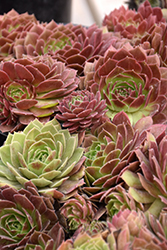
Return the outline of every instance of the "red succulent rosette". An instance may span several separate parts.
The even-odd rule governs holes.
[[[128,38],[131,43],[134,44],[139,44],[142,37],[149,32],[150,28],[161,22],[165,22],[161,8],[157,7],[152,8],[148,0],[145,1],[145,2],[140,5],[137,12],[134,10],[127,9],[123,6],[122,6],[118,9],[113,10],[109,15],[105,15],[104,19],[103,20],[103,25],[107,27],[109,31],[114,32],[120,32],[123,38]]]
[[[10,131],[11,127],[16,125],[18,118],[18,123],[26,125],[32,120],[36,118],[47,121],[57,108],[58,100],[69,94],[78,87],[79,80],[76,76],[76,71],[72,69],[67,69],[64,64],[65,63],[55,61],[51,57],[47,56],[36,57],[32,58],[23,58],[0,63],[0,75],[1,79],[0,88],[0,93],[3,98],[1,98],[1,108],[0,113],[2,123],[1,123],[3,131]]]
[[[9,13],[0,16],[0,60],[7,60],[7,58],[13,57],[13,47],[16,40],[21,36],[25,35],[28,30],[33,26],[33,24],[37,23],[37,21],[34,15],[30,15],[27,13],[20,14],[14,10],[12,8],[12,10],[8,12]]]
[[[86,130],[90,130],[94,125],[99,126],[97,125],[101,125],[101,120],[107,111],[106,108],[105,100],[101,100],[100,91],[95,94],[92,93],[87,90],[82,90],[84,91],[76,91],[72,93],[68,96],[62,99],[57,107],[60,113],[56,114],[56,118],[61,121],[64,128],[68,128],[68,129],[71,133],[84,131]]]
[[[26,36],[16,40],[14,48],[16,58],[21,58],[23,54],[34,56],[48,54],[52,56],[56,59],[63,62],[70,67],[76,69],[79,74],[83,73],[83,68],[86,60],[92,61],[97,58],[101,55],[103,55],[107,48],[110,46],[112,37],[109,33],[103,33],[103,29],[98,28],[95,24],[87,28],[81,25],[74,25],[70,23],[66,24],[58,24],[52,21],[46,25],[42,24],[35,24],[29,31]]]
[[[161,67],[159,58],[157,54],[149,55],[141,46],[131,47],[128,45],[118,50],[111,48],[106,52],[104,57],[100,57],[92,66],[88,66],[84,85],[93,92],[100,91],[101,95],[101,98],[106,100],[108,110],[107,115],[112,119],[116,114],[122,110],[126,112],[133,125],[141,118],[149,115],[153,117],[155,123],[165,122],[167,118],[166,114],[167,98],[167,90],[166,86],[167,74],[167,67]]]
[[[45,239],[48,238],[52,239],[53,232],[60,236],[58,230],[56,230],[57,226],[60,229],[61,239],[59,242],[60,244],[63,240],[65,236],[64,232],[63,227],[57,224],[59,220],[54,209],[53,202],[49,197],[44,197],[38,194],[36,187],[30,182],[25,183],[25,189],[23,188],[18,191],[8,186],[4,186],[0,188],[0,237],[0,243],[1,249],[9,249],[14,250],[18,249],[19,250],[24,248],[27,242],[31,242],[31,239],[36,235],[43,234],[45,237]]]

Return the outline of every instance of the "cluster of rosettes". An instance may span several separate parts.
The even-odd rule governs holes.
[[[167,124],[167,25],[160,8],[152,8],[147,0],[135,11],[122,7],[105,16],[101,29],[95,24],[89,27],[69,24],[59,24],[54,21],[47,23],[40,23],[33,15],[19,14],[13,10],[0,17],[0,133],[5,131],[6,140],[0,148],[0,249],[5,250],[67,250],[75,249],[122,250],[167,250],[167,244]]]

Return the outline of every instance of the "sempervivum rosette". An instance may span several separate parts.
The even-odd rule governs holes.
[[[15,11],[16,10],[12,10],[7,13],[8,14],[0,15],[0,60],[7,60],[8,57],[12,57],[13,55],[13,47],[16,40],[17,39],[21,36],[25,35],[28,30],[33,26],[33,24],[37,23],[37,21],[34,15],[30,15],[27,13],[20,14]]]
[[[0,109],[1,125],[0,129],[4,131],[10,131],[11,127],[15,127],[18,123],[26,125],[35,118],[49,120],[51,115],[55,112],[57,104],[59,99],[69,94],[77,88],[79,79],[76,76],[76,71],[72,69],[67,69],[63,63],[54,61],[50,57],[46,55],[32,59],[33,58],[24,58],[5,62],[1,62],[0,67],[0,75],[1,79],[0,90],[0,96],[4,97],[0,99]]]
[[[84,249],[84,250],[88,249],[101,250],[109,250],[113,249],[113,245],[110,246],[110,242],[106,242],[105,240],[100,233],[95,235],[91,236],[85,232],[78,234],[75,240],[69,239],[63,242],[58,249],[59,250],[70,250],[74,249],[79,250]]]
[[[59,24],[59,25],[54,21],[52,20],[51,22],[47,23],[38,23],[34,24],[26,35],[25,36],[23,32],[23,35],[15,41],[14,51],[16,58],[22,58],[22,55],[25,54],[32,56],[48,54],[53,55],[56,50],[58,49],[62,49],[65,45],[69,44],[70,45],[73,39],[74,41],[76,37],[76,36],[72,29],[75,26],[71,24],[62,25],[64,24]]]
[[[167,103],[166,94],[166,90],[167,68],[163,67],[160,67],[160,61],[158,55],[147,55],[140,45],[134,48],[124,46],[123,48],[116,50],[112,49],[107,51],[104,57],[101,57],[98,61],[94,63],[94,75],[92,72],[93,80],[87,80],[86,87],[91,89],[93,92],[100,91],[102,99],[106,100],[108,110],[107,115],[112,118],[113,118],[115,114],[122,110],[128,115],[132,123],[135,124],[138,120],[144,116],[152,116],[156,121],[158,123],[166,121],[166,113],[165,108]]]
[[[37,234],[42,234],[42,232],[49,238],[53,240],[57,235],[57,241],[58,245],[64,240],[65,234],[63,228],[59,223],[59,219],[56,214],[51,199],[39,195],[35,186],[30,182],[25,184],[25,188],[23,188],[18,191],[11,187],[7,186],[3,186],[0,190],[0,243],[1,249],[7,250],[6,249],[16,250],[24,249],[26,243],[29,242],[32,235]],[[60,232],[56,232],[56,228],[60,228]],[[52,239],[53,231],[56,235]]]
[[[91,26],[87,28],[86,28],[82,26],[81,27],[77,26],[73,28],[74,32],[77,36],[77,37],[78,38],[73,41],[72,46],[68,45],[61,49],[62,50],[57,50],[55,54],[55,58],[64,62],[69,67],[73,68],[77,70],[79,75],[82,75],[83,73],[84,66],[87,61],[91,62],[98,58],[100,57],[98,56],[104,55],[105,51],[110,47],[113,39],[111,35],[104,29],[97,28],[99,27],[95,24]]]
[[[66,24],[57,24],[53,21],[52,21],[46,25],[40,24],[34,25],[26,35],[26,36],[17,40],[14,47],[15,55],[17,58],[21,58],[23,54],[32,55],[30,56],[48,54],[59,60],[63,62],[70,67],[76,69],[80,75],[83,71],[83,68],[86,60],[93,60],[101,55],[103,55],[106,50],[111,44],[111,37],[109,33],[103,33],[103,30],[99,28],[95,25],[93,25],[88,28],[84,27],[81,25],[74,25],[70,23]]]
[[[127,209],[126,210],[118,212],[118,214],[114,215],[111,221],[111,223],[109,227],[111,232],[109,236],[110,240],[110,243],[112,239],[112,244],[113,244],[111,249],[118,250],[123,250],[121,249],[128,250],[133,249],[133,250],[137,249],[144,250],[153,250],[151,249],[160,250],[164,250],[163,246],[160,244],[162,243],[160,239],[153,234],[152,230],[149,229],[145,215],[140,211],[137,212],[133,210],[131,211]]]
[[[0,186],[7,184],[15,188],[19,188],[24,185],[27,181],[31,180],[38,189],[40,193],[44,193],[46,195],[50,195],[56,198],[61,198],[70,194],[83,184],[84,167],[81,165],[84,161],[85,157],[83,157],[83,148],[78,147],[78,135],[71,136],[67,129],[61,130],[60,124],[54,119],[44,124],[42,124],[37,118],[34,121],[30,122],[26,128],[21,132],[16,132],[13,134],[9,134],[4,144],[0,149]]]
[[[94,217],[97,210],[97,209],[94,204],[90,201],[89,200],[87,196],[76,194],[75,196],[71,198],[66,201],[65,202],[61,208],[61,214],[66,218],[68,222],[68,226],[70,230],[75,230],[82,226],[82,225],[86,226],[87,224],[89,225],[92,221]]]
[[[147,53],[153,54],[157,53],[160,57],[160,59],[161,65],[166,67],[167,63],[167,38],[166,34],[167,28],[167,23],[159,23],[150,30],[149,34],[147,34],[141,39],[141,43],[144,49],[145,49],[149,52]]]
[[[165,209],[161,211],[159,216],[158,219],[154,216],[150,214],[149,215],[148,220],[150,228],[153,232],[160,240],[161,241],[159,245],[162,249],[166,249],[167,247],[167,237],[166,233],[167,225],[167,213],[166,209]]]
[[[106,105],[105,100],[101,100],[101,96],[99,91],[95,94],[92,93],[87,90],[82,90],[84,91],[76,91],[72,93],[66,97],[62,99],[57,107],[60,113],[56,114],[56,118],[62,122],[62,126],[68,129],[71,133],[76,132],[84,131],[93,127],[93,125],[101,125],[101,118],[105,115],[106,111]]]
[[[126,183],[129,187],[129,192],[137,202],[140,202],[147,205],[148,209],[147,212],[150,212],[156,216],[158,215],[163,207],[167,206],[167,183],[166,181],[167,177],[166,173],[167,173],[166,165],[167,157],[166,151],[167,139],[167,135],[163,135],[165,134],[166,125],[161,124],[159,127],[155,127],[153,131],[147,132],[147,136],[145,141],[143,145],[139,148],[135,150],[136,155],[139,159],[141,171],[139,173],[135,173],[128,170],[124,172],[121,176]],[[162,131],[162,133],[157,138],[157,130]]]
[[[107,194],[111,190],[109,189],[113,187],[119,183],[119,176],[121,172],[127,168],[132,169],[133,171],[137,170],[139,165],[138,161],[134,155],[133,150],[140,145],[143,140],[145,136],[142,132],[145,129],[152,123],[149,117],[141,120],[135,128],[133,128],[127,116],[124,112],[121,112],[115,116],[112,122],[107,121],[99,127],[97,129],[94,135],[88,133],[85,137],[83,146],[85,147],[85,151],[84,155],[86,156],[85,165],[85,180],[86,184],[83,188],[84,191],[90,195],[92,199],[96,199],[99,200],[99,198],[103,199]]]
[[[57,250],[57,249],[59,246],[64,240],[65,236],[64,231],[62,227],[59,223],[57,223],[47,232],[43,231],[39,232],[40,231],[34,231],[30,236],[27,243],[23,246],[16,248],[16,250],[28,250],[32,249],[37,250]]]
[[[116,185],[118,186],[112,188],[110,191],[110,192],[105,198],[105,202],[106,204],[107,212],[111,218],[114,214],[115,214],[122,210],[122,211],[126,209],[138,211],[140,209],[142,212],[144,209],[144,207],[142,203],[140,203],[136,202],[133,198],[128,192],[127,190],[120,185]]]
[[[103,25],[107,27],[109,31],[116,32],[120,32],[120,33],[124,38],[128,38],[131,44],[139,44],[141,39],[145,34],[149,33],[150,28],[156,24],[161,22],[165,22],[161,8],[157,7],[152,8],[149,2],[149,1],[146,0],[143,4],[140,5],[137,12],[135,10],[131,10],[127,9],[123,6],[122,6],[118,9],[113,10],[109,15],[105,15],[104,19],[103,20]]]

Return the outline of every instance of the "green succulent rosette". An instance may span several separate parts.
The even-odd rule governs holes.
[[[81,165],[84,161],[83,152],[83,148],[78,147],[78,135],[75,134],[71,136],[68,130],[62,130],[60,125],[56,119],[54,119],[44,124],[37,119],[36,119],[30,123],[22,132],[16,132],[13,134],[9,133],[4,145],[0,149],[0,186],[6,184],[15,188],[20,189],[27,181],[31,180],[38,189],[40,193],[53,196],[55,198],[61,198],[65,195],[69,195],[70,193],[74,192],[77,187],[83,184],[84,167]]]
[[[62,243],[58,249],[59,250],[68,250],[72,249],[83,250],[89,249],[98,250],[107,250],[111,249],[108,243],[102,238],[101,234],[99,234],[92,236],[92,237],[85,232],[86,233],[80,233],[77,237],[74,242],[71,240],[70,239]]]

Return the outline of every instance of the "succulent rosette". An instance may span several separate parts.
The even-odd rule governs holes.
[[[40,193],[58,198],[66,197],[75,191],[80,186],[83,184],[84,180],[83,181],[84,169],[83,164],[85,157],[83,157],[83,148],[78,147],[78,134],[71,135],[67,129],[62,130],[60,124],[54,119],[44,124],[37,119],[33,120],[35,121],[30,122],[22,132],[16,132],[13,134],[9,134],[4,144],[0,149],[0,186],[7,184],[15,188],[21,188],[27,181],[31,180],[38,189]]]
[[[23,37],[23,33],[25,35],[28,30],[33,26],[33,24],[37,23],[37,21],[34,15],[30,15],[27,13],[20,14],[13,9],[12,10],[7,13],[8,14],[0,15],[0,60],[7,60],[7,58],[13,57],[13,47],[16,40],[17,39],[22,35]]]
[[[64,231],[61,225],[57,222],[48,232],[42,231],[44,232],[34,231],[29,238],[28,242],[23,246],[16,248],[18,250],[27,250],[31,249],[38,250],[56,250],[63,241],[64,241],[65,237]]]
[[[89,73],[89,79],[85,85],[94,93],[99,90],[101,94],[101,98],[106,100],[108,111],[106,114],[112,119],[118,112],[124,110],[130,119],[132,124],[134,124],[141,118],[145,116],[152,116],[156,123],[166,122],[166,112],[165,110],[167,101],[166,96],[166,75],[167,69],[164,67],[160,67],[160,61],[158,55],[147,55],[146,51],[141,48],[141,46],[129,47],[124,46],[123,48],[117,50],[112,48],[113,49],[107,51],[104,57],[101,57],[98,61],[94,63],[94,73]],[[94,77],[91,79],[90,75]]]
[[[64,128],[68,128],[68,130],[72,133],[77,132],[84,131],[88,129],[91,129],[93,126],[98,124],[101,125],[101,119],[105,114],[107,110],[106,109],[106,105],[105,100],[101,100],[101,96],[99,91],[95,94],[92,93],[87,90],[82,90],[84,91],[76,91],[72,93],[66,97],[62,99],[57,107],[59,111],[55,118],[61,121]]]
[[[102,24],[107,27],[110,32],[120,32],[121,36],[125,38],[128,38],[131,44],[135,44],[135,45],[140,43],[140,39],[146,34],[149,33],[151,27],[154,26],[159,23],[165,22],[162,11],[160,7],[156,7],[152,8],[149,2],[150,1],[146,1],[140,5],[137,12],[135,10],[127,9],[123,6],[122,6],[118,9],[113,9],[115,10],[111,11],[109,15],[105,15]]]
[[[148,227],[147,221],[145,215],[140,211],[137,212],[133,210],[131,211],[127,209],[123,211],[119,211],[116,215],[113,216],[110,226],[109,226],[111,233],[108,237],[114,243],[111,249],[117,250],[128,249],[126,250],[135,249],[139,249],[143,250],[147,249],[149,250],[153,249],[158,250],[162,250],[166,248],[161,248],[161,243],[162,243],[153,233]]]
[[[116,186],[120,181],[119,175],[126,169],[130,169],[133,171],[137,171],[139,164],[138,160],[134,154],[134,149],[138,147],[145,137],[144,130],[150,126],[152,122],[151,117],[141,119],[138,123],[135,128],[133,128],[127,116],[124,112],[119,112],[114,118],[112,122],[107,121],[95,130],[94,134],[87,134],[84,140],[83,147],[85,147],[85,153],[86,159],[84,164],[85,166],[85,179],[86,185],[82,188],[87,194],[91,196],[91,199],[95,199],[99,201],[99,199],[103,200],[110,191],[112,187]]]
[[[97,210],[97,209],[93,203],[87,197],[83,195],[76,194],[73,198],[71,198],[66,201],[65,202],[61,208],[61,214],[67,219],[69,228],[71,230],[75,230],[82,226],[83,224],[86,225],[91,223],[94,217]]]
[[[166,149],[167,139],[167,135],[164,135],[166,127],[166,125],[164,125],[164,128],[157,127],[156,130],[161,129],[162,133],[158,137],[156,136],[157,132],[153,134],[153,131],[147,132],[147,136],[145,141],[143,145],[139,148],[135,150],[135,153],[138,159],[139,159],[141,171],[138,173],[127,171],[124,172],[121,177],[125,181],[129,188],[129,192],[136,201],[145,204],[147,204],[148,208],[147,213],[150,213],[156,216],[158,216],[162,208],[167,206],[167,201],[166,168],[166,164],[167,158]],[[163,127],[163,125],[159,126]]]
[[[105,250],[109,250],[111,249],[109,245],[103,238],[101,234],[98,234],[91,236],[85,232],[79,234],[74,241],[71,239],[67,240],[62,243],[58,249],[59,250],[65,250],[76,249],[80,250],[93,249]]]
[[[11,131],[15,128],[16,130],[16,128],[19,123],[19,119],[18,115],[17,115],[13,113],[12,114],[10,102],[5,99],[1,87],[0,92],[0,115],[1,113],[0,120],[0,130],[4,132],[7,130],[7,131]]]
[[[53,55],[56,50],[61,49],[67,44],[71,45],[72,39],[73,41],[76,37],[76,36],[72,29],[75,26],[71,24],[59,24],[59,25],[54,21],[53,20],[48,23],[37,23],[33,25],[27,34],[22,37],[18,38],[15,43],[14,50],[14,51],[16,58],[22,58],[22,54],[26,54],[30,56],[34,56],[48,54]]]
[[[57,59],[64,62],[68,67],[76,69],[78,73],[78,75],[82,75],[83,73],[84,67],[86,62],[92,62],[100,56],[104,55],[105,51],[111,46],[113,38],[112,37],[107,31],[105,28],[98,28],[98,26],[94,24],[87,28],[85,28],[82,26],[77,26],[73,28],[75,34],[77,35],[77,39],[74,40],[71,47],[68,45],[61,49],[56,51],[54,58],[58,58]]]
[[[150,229],[151,230],[152,230],[155,235],[160,239],[161,243],[158,245],[163,249],[165,249],[167,246],[167,237],[166,233],[167,223],[167,218],[166,207],[165,209],[161,211],[159,216],[158,219],[154,216],[150,214],[149,213],[148,221],[148,225]]]
[[[147,50],[149,54],[158,54],[160,58],[160,61],[161,65],[166,67],[167,63],[167,38],[166,33],[167,27],[167,23],[160,23],[155,26],[151,28],[150,32],[144,36],[141,40],[141,45],[142,43],[143,48]]]
[[[21,58],[23,54],[32,55],[30,56],[48,54],[52,56],[56,59],[63,62],[70,67],[76,69],[78,72],[78,74],[82,74],[85,61],[89,60],[93,60],[103,54],[110,45],[111,41],[111,35],[99,28],[95,25],[93,25],[88,28],[84,27],[81,25],[74,25],[70,23],[66,24],[58,24],[52,21],[46,25],[42,24],[37,24],[32,27],[25,37],[18,39],[15,43],[14,49],[16,58]]]
[[[43,232],[51,238],[51,233],[53,230],[56,234],[55,225],[57,224],[61,232],[61,239],[63,240],[65,236],[62,226],[58,222],[58,218],[53,207],[53,203],[50,198],[44,197],[39,195],[35,186],[31,182],[27,182],[24,187],[18,191],[14,188],[7,186],[0,187],[0,241],[1,249],[24,249],[25,244],[30,240],[30,238],[35,232],[40,234]],[[58,237],[58,231],[57,234]]]
[[[139,209],[142,211],[144,211],[144,207],[142,203],[140,203],[136,202],[133,198],[127,191],[127,190],[120,185],[116,185],[118,186],[112,188],[110,191],[110,193],[106,196],[105,200],[107,212],[110,217],[112,217],[120,211],[122,210],[122,211],[126,209],[138,211]]]
[[[38,57],[33,59],[31,58],[24,58],[5,62],[1,62],[0,67],[1,84],[0,87],[0,103],[1,107],[0,111],[1,121],[1,130],[10,131],[11,126],[16,126],[14,125],[18,123],[26,125],[32,120],[36,118],[42,119],[49,120],[51,115],[55,112],[58,100],[67,95],[77,88],[79,79],[76,76],[76,71],[72,69],[67,69],[63,62],[57,62],[46,55],[47,56]]]

